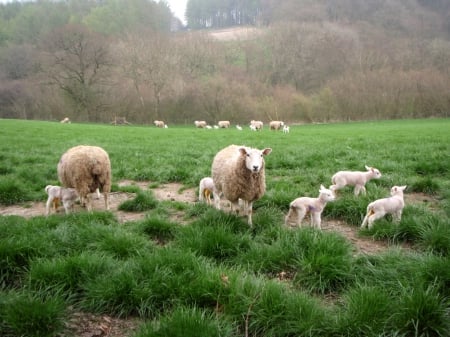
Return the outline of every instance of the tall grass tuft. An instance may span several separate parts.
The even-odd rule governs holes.
[[[450,228],[449,223],[440,217],[436,216],[430,216],[422,220],[424,224],[421,228],[419,235],[420,239],[419,242],[419,246],[425,250],[430,251],[435,254],[448,257],[450,256]]]
[[[166,315],[162,316],[158,319],[144,325],[133,337],[164,337],[168,336],[175,337],[208,337],[215,336],[230,337],[235,336],[233,324],[217,318],[218,317],[211,312],[193,307],[179,307]]]
[[[0,205],[11,205],[23,202],[23,201],[32,200],[29,191],[21,181],[15,179],[12,177],[4,176],[0,178]]]
[[[0,335],[7,336],[52,337],[57,335],[64,329],[65,311],[66,302],[57,296],[48,296],[44,290],[41,292],[35,292],[21,291],[17,292],[13,291],[6,293],[0,293]]]
[[[142,212],[147,211],[153,209],[157,206],[158,202],[154,196],[152,191],[139,191],[134,199],[125,201],[119,205],[118,209],[123,211],[134,212]]]
[[[416,180],[414,183],[411,184],[410,189],[413,192],[419,192],[428,194],[433,195],[437,195],[440,190],[440,186],[438,182],[432,178],[430,177],[427,177]]]
[[[171,222],[166,219],[163,219],[159,217],[149,217],[133,225],[133,228],[139,233],[145,234],[145,235],[161,244],[165,244],[175,238],[176,233],[179,229],[179,225],[175,223]]]

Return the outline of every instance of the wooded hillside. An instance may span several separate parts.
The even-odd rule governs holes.
[[[290,123],[347,120],[428,117],[434,116],[449,117],[450,106],[450,2],[443,0],[286,0],[282,1],[266,0],[245,1],[189,0],[186,14],[189,30],[179,30],[181,22],[173,17],[167,3],[144,0],[121,1],[113,0],[99,1],[89,0],[44,1],[0,4],[0,118],[16,118],[60,120],[67,116],[74,121],[109,122],[116,116],[122,116],[132,123],[151,123],[158,118],[170,123],[190,123],[202,118],[213,124],[224,118],[243,125],[252,119],[282,119]],[[214,28],[240,28],[244,33],[225,40],[216,38]]]

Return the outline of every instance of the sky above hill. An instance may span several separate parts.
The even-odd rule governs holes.
[[[186,23],[184,16],[187,2],[187,1],[188,0],[165,0],[169,5],[171,9],[175,16],[181,20],[185,25]]]

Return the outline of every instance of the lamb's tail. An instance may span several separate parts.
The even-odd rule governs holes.
[[[48,190],[53,186],[51,185],[47,185],[45,188],[45,191],[48,195]]]

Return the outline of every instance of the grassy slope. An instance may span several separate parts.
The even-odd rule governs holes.
[[[385,333],[411,335],[417,331],[428,336],[447,335],[450,331],[448,320],[450,232],[448,228],[450,147],[449,120],[417,120],[343,124],[293,126],[289,135],[264,130],[260,133],[235,130],[199,130],[192,127],[172,127],[168,129],[149,127],[124,127],[9,120],[0,120],[0,202],[5,203],[44,199],[43,186],[57,182],[56,163],[67,148],[80,144],[100,145],[110,153],[115,184],[121,179],[150,180],[157,182],[178,181],[190,186],[196,186],[201,177],[209,175],[212,158],[219,149],[231,143],[273,148],[272,154],[266,158],[268,192],[256,205],[255,228],[251,231],[241,219],[199,205],[187,206],[187,212],[191,226],[180,227],[166,219],[168,204],[157,205],[145,221],[120,226],[109,213],[82,214],[25,220],[17,217],[0,217],[0,305],[0,326],[0,333],[7,335],[53,335],[63,327],[56,322],[66,320],[66,309],[72,306],[80,310],[124,316],[133,315],[157,320],[142,327],[140,336],[177,335],[175,331],[183,331],[183,336],[194,335],[203,329],[211,335],[243,335],[247,329],[251,335],[267,336],[312,335],[361,335],[375,336]],[[438,210],[408,204],[401,223],[397,227],[385,219],[373,230],[364,234],[391,240],[406,240],[418,246],[418,253],[408,254],[395,251],[372,257],[352,257],[350,246],[337,235],[306,230],[288,231],[280,226],[289,201],[300,195],[316,195],[320,183],[328,185],[332,174],[339,169],[363,170],[364,164],[376,166],[384,173],[381,180],[368,183],[366,197],[354,198],[349,190],[344,191],[339,200],[327,207],[324,217],[342,219],[357,226],[368,201],[386,195],[393,184],[407,184],[410,192],[428,192],[439,200]],[[331,306],[322,304],[323,297],[331,294],[339,300]],[[286,282],[271,281],[282,271],[289,276]],[[31,326],[23,325],[23,317],[27,317]],[[154,242],[166,242],[164,249]]]

